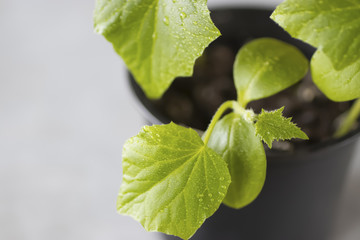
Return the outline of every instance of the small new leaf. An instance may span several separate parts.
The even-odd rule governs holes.
[[[206,0],[185,0],[181,1],[165,0],[97,0],[94,16],[95,31],[103,35],[108,41],[112,43],[115,50],[122,58],[134,76],[149,98],[159,98],[177,76],[188,76],[192,75],[194,62],[202,54],[204,49],[221,34],[211,20]]]
[[[212,215],[219,207],[226,194],[229,185],[231,181],[229,171],[225,162],[216,152],[205,146],[198,134],[194,130],[171,123],[167,125],[146,127],[136,136],[127,141],[123,150],[123,180],[117,202],[117,208],[119,213],[131,216],[142,224],[147,231],[157,231],[178,236],[184,239],[189,239],[208,217]]]
[[[264,110],[258,115],[256,124],[255,125],[256,130],[256,134],[261,137],[261,138],[271,149],[273,140],[288,140],[293,138],[297,138],[307,140],[308,136],[295,124],[291,122],[291,118],[285,118],[282,114],[284,107],[277,110],[268,112]]]

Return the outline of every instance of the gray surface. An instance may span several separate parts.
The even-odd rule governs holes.
[[[93,34],[92,21],[93,1],[85,0],[70,1],[32,0],[0,0],[0,179],[0,239],[13,240],[83,239],[92,240],[132,239],[153,240],[158,239],[157,234],[145,232],[138,223],[127,217],[120,216],[115,213],[115,201],[121,178],[121,147],[125,140],[136,133],[142,125],[141,119],[129,101],[129,94],[126,90],[124,66],[121,61],[102,37]],[[360,159],[357,159],[352,168],[346,188],[334,240],[360,240],[360,193],[359,189],[360,177]],[[210,0],[210,4],[216,5],[222,1]],[[238,0],[227,1],[233,3]]]

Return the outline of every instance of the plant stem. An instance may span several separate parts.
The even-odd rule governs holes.
[[[343,136],[347,134],[351,129],[358,118],[360,114],[360,98],[356,100],[347,114],[344,120],[340,126],[337,130],[334,135],[335,138],[338,138]]]
[[[204,143],[206,146],[210,138],[212,132],[216,124],[219,120],[223,114],[227,109],[233,109],[238,107],[238,103],[234,101],[226,101],[219,107],[212,119],[206,132],[205,133],[204,139]]]
[[[237,101],[240,106],[245,109],[248,103],[249,102],[245,100],[244,97],[244,93],[238,92],[237,94],[238,98]]]

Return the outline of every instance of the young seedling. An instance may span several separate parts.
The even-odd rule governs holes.
[[[171,123],[166,125],[145,126],[139,134],[126,142],[123,151],[123,181],[118,198],[117,207],[119,213],[132,216],[137,220],[149,231],[159,231],[186,239],[190,238],[206,219],[212,215],[219,207],[222,202],[230,207],[241,208],[252,202],[259,194],[264,184],[266,172],[266,158],[262,140],[271,148],[273,140],[297,138],[307,139],[307,135],[288,119],[282,116],[283,108],[272,112],[262,111],[258,116],[250,109],[244,109],[250,101],[270,96],[296,83],[308,72],[308,61],[299,50],[288,44],[275,39],[267,38],[261,38],[253,41],[245,45],[238,53],[234,66],[234,75],[238,96],[238,101],[227,101],[219,107],[202,139],[194,130]],[[229,108],[232,112],[221,118]]]
[[[202,139],[194,130],[171,123],[166,125],[145,126],[139,134],[126,142],[123,151],[123,180],[118,198],[117,207],[119,213],[131,216],[137,220],[149,231],[158,231],[178,236],[184,239],[190,238],[209,216],[213,214],[222,203],[234,208],[241,208],[252,202],[260,192],[265,181],[266,167],[266,159],[262,140],[271,148],[273,141],[295,138],[307,139],[306,135],[288,118],[282,117],[283,108],[270,112],[264,110],[258,115],[246,107],[249,102],[276,94],[299,81],[308,71],[308,61],[296,48],[275,39],[263,38],[246,44],[237,55],[234,67],[234,77],[238,100],[223,103],[215,114]],[[169,86],[175,77],[192,75],[194,63],[208,45],[220,35],[210,18],[206,0],[171,0],[167,1],[149,0],[98,0],[95,12],[95,29],[111,42],[149,98],[159,98]],[[355,0],[285,0],[273,13],[272,18],[295,37],[303,40],[318,48],[311,61],[311,71],[315,84],[333,101],[346,101],[360,98],[360,20],[359,16],[360,2]],[[334,135],[339,137],[349,132],[360,113],[360,101],[357,100],[343,124]],[[224,116],[225,111],[230,109],[231,113]]]

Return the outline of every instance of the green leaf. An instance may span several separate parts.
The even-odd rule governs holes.
[[[360,1],[356,0],[287,0],[280,4],[270,17],[279,24],[294,37],[302,40],[318,48],[318,50],[311,61],[311,65],[314,81],[323,92],[330,98],[337,101],[343,101],[355,99],[360,97],[360,18]]]
[[[256,134],[261,137],[261,138],[271,149],[273,140],[288,140],[294,138],[304,139],[307,140],[308,136],[295,124],[291,122],[291,118],[286,118],[282,116],[282,114],[284,107],[277,110],[269,112],[262,110],[261,114],[258,115],[257,121],[255,125],[256,130]]]
[[[312,77],[314,82],[325,95],[330,99],[334,101],[347,101],[355,99],[360,97],[360,59],[352,64],[340,70],[337,70],[332,67],[331,61],[326,54],[318,50],[314,55],[311,62]]]
[[[146,127],[136,136],[127,141],[123,150],[123,180],[117,203],[118,213],[129,215],[140,222],[147,231],[159,231],[186,239],[190,238],[206,219],[216,211],[224,198],[231,180],[225,161],[211,149],[205,146],[197,133],[193,130],[171,123],[167,125]]]
[[[169,86],[175,77],[180,76],[188,76],[192,75],[194,62],[202,53],[207,46],[221,34],[211,21],[206,0],[186,0],[182,1],[166,0],[161,1],[157,0],[98,0],[94,14],[95,30],[102,35],[113,44],[115,50],[121,56],[139,84],[140,84],[149,98],[159,98]]]
[[[251,101],[267,97],[285,89],[302,79],[308,71],[308,60],[297,48],[284,42],[270,38],[260,38],[249,43],[242,47],[238,53],[236,59],[234,66],[234,75],[239,101],[244,106]]]
[[[271,17],[275,21],[293,36],[311,44],[312,45],[321,49],[331,60],[336,70],[341,69],[357,61],[360,57],[360,39],[359,35],[360,31],[360,1],[355,0],[286,0],[277,7]]]
[[[231,176],[231,182],[226,196],[223,202],[230,207],[238,209],[247,205],[253,201],[259,194],[264,184],[266,173],[266,158],[263,145],[260,139],[255,134],[254,124],[246,120],[241,116],[237,114],[231,113],[222,118],[215,126],[208,143],[208,146],[220,154],[227,163]]]

